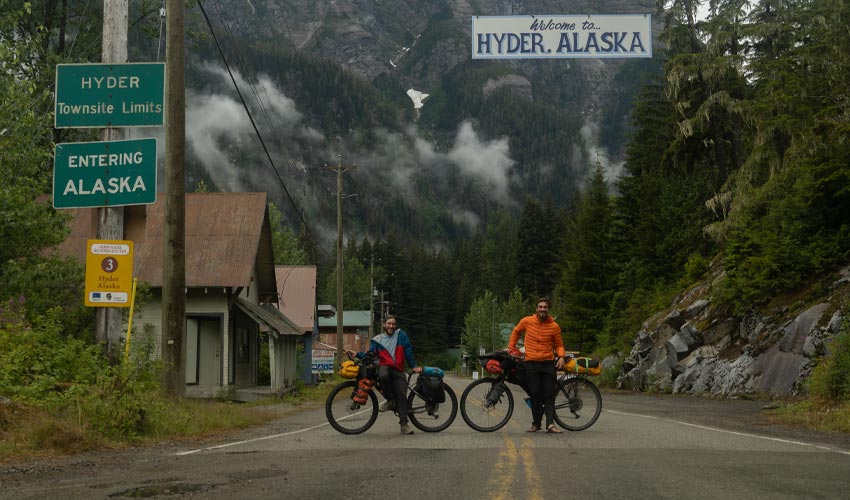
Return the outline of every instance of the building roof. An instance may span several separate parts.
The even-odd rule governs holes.
[[[285,316],[289,318],[305,332],[312,331],[314,327],[316,310],[316,288],[317,270],[315,266],[285,266],[277,265],[275,269],[278,297],[277,307]]]
[[[260,325],[264,325],[274,330],[281,335],[304,335],[302,330],[278,310],[272,306],[262,306],[253,303],[241,297],[236,297],[235,305]]]
[[[366,310],[367,311],[343,311],[343,327],[359,327],[368,328],[370,324],[370,311]],[[337,325],[337,321],[336,317],[319,317],[319,327],[334,327]]]
[[[327,304],[319,304],[317,307],[319,317],[329,318],[330,317],[335,317],[336,311],[335,306]]]
[[[251,287],[254,267],[271,270],[274,266],[271,232],[266,205],[267,193],[185,193],[185,278],[187,287]],[[134,273],[139,279],[153,287],[162,287],[164,205],[166,196],[160,193],[155,204],[125,207],[125,239],[134,241]],[[65,209],[72,217],[69,236],[58,248],[59,254],[74,256],[84,262],[86,255],[86,240],[95,239],[97,232],[97,208]],[[258,272],[256,277],[261,301],[276,301],[277,294],[274,273]]]

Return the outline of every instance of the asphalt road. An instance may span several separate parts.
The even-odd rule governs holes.
[[[97,452],[66,458],[0,466],[0,499],[106,499],[110,498],[309,499],[411,498],[420,499],[560,499],[570,497],[612,499],[833,499],[850,499],[850,438],[771,426],[760,401],[715,401],[696,398],[603,393],[603,414],[594,426],[582,432],[561,434],[525,433],[532,416],[521,400],[508,426],[494,433],[478,433],[466,426],[460,415],[446,432],[400,436],[394,415],[382,414],[373,428],[357,437],[339,434],[327,424],[321,404],[305,408],[263,427],[194,443],[171,443],[123,452]],[[466,381],[451,378],[453,386],[460,395]]]

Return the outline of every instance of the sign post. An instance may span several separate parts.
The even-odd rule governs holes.
[[[131,305],[133,265],[133,242],[128,240],[87,240],[85,294],[85,305],[91,307],[127,307]]]
[[[164,122],[164,83],[165,63],[125,63],[121,64],[57,64],[56,71],[55,128],[86,128],[162,126]]]

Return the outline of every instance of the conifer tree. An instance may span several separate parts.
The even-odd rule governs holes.
[[[552,243],[553,233],[549,225],[542,207],[534,198],[527,198],[520,221],[519,236],[519,247],[517,255],[517,283],[524,296],[529,297],[551,293],[551,288],[547,288],[545,276],[550,266],[557,265],[549,259],[549,248]]]
[[[494,292],[497,297],[506,298],[516,286],[518,241],[518,221],[504,209],[499,209],[493,215],[487,225],[484,247],[482,253],[483,265],[482,286]]]
[[[587,189],[581,196],[567,231],[567,238],[570,243],[564,270],[559,289],[559,299],[564,308],[559,317],[559,324],[565,329],[573,344],[584,352],[591,352],[596,346],[598,335],[603,331],[613,291],[616,287],[616,279],[612,240],[613,212],[607,184],[601,164],[597,163]]]

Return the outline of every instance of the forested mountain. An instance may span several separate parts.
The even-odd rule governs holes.
[[[383,238],[393,231],[402,243],[449,249],[478,229],[498,207],[518,214],[526,196],[552,200],[560,207],[569,206],[597,157],[613,170],[621,165],[631,103],[643,80],[660,70],[657,60],[470,60],[471,16],[540,13],[652,13],[651,2],[597,2],[590,5],[571,2],[447,2],[443,0],[386,2],[236,2],[218,0],[205,3],[204,17],[196,5],[190,26],[197,36],[191,46],[189,93],[190,185],[202,179],[213,190],[268,190],[290,221],[300,210],[318,243],[329,247],[335,230],[336,177],[321,166],[338,162],[358,167],[345,176],[346,199],[344,209],[347,239]],[[224,64],[232,70],[294,203],[287,199],[249,123],[239,115],[223,123],[218,117],[241,106]],[[135,56],[145,60],[155,55],[144,31],[139,29]],[[406,92],[412,89],[429,95],[418,111]]]
[[[322,266],[322,299],[332,299],[337,177],[322,164],[358,165],[344,176],[345,197],[346,273],[346,308],[368,308],[372,282],[427,356],[459,344],[469,351],[500,346],[499,323],[514,323],[537,294],[549,294],[569,346],[602,354],[628,351],[642,322],[715,267],[710,300],[732,316],[770,307],[775,296],[794,291],[820,289],[818,279],[850,259],[850,162],[847,85],[850,14],[845,1],[805,0],[791,2],[670,0],[656,5],[620,2],[275,2],[214,0],[190,10],[187,106],[188,190],[267,190],[282,214],[281,249]],[[55,213],[30,202],[50,188],[52,144],[80,139],[85,133],[51,130],[53,64],[97,60],[97,10],[87,2],[46,0],[4,8],[0,14],[2,125],[4,241],[0,282],[3,298],[26,296],[34,319],[48,307],[47,288],[74,296],[75,272],[40,258],[37,251],[62,237]],[[638,61],[548,60],[500,62],[469,60],[470,15],[602,12],[652,12],[656,26],[655,59]],[[135,60],[160,60],[158,3],[131,1],[131,57]],[[237,82],[275,165],[271,166],[240,103],[224,61]],[[420,110],[413,108],[407,89],[430,94]]]

